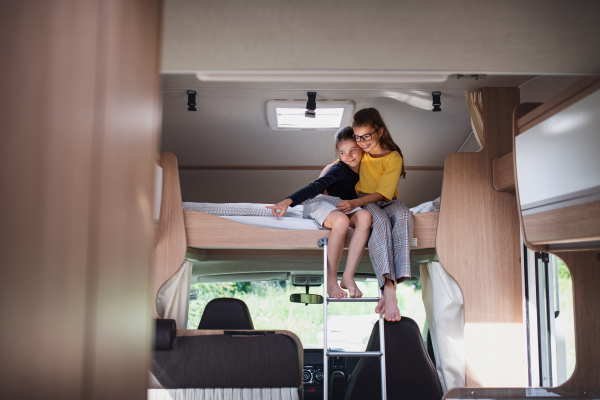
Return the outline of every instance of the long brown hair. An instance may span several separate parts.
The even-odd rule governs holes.
[[[369,126],[379,131],[379,129],[383,128],[383,133],[380,138],[380,143],[385,149],[398,152],[402,158],[402,168],[400,178],[406,178],[406,173],[404,167],[404,158],[398,145],[393,140],[390,133],[379,112],[374,108],[365,108],[355,113],[353,117],[352,128]]]

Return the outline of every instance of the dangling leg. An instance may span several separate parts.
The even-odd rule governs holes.
[[[341,289],[338,283],[337,276],[337,271],[343,250],[346,236],[349,226],[349,218],[343,213],[339,211],[331,211],[323,223],[323,226],[331,229],[328,241],[328,258],[327,262],[328,276],[327,275],[328,285],[327,292],[330,298],[343,298],[347,297],[346,292]]]
[[[394,269],[397,282],[401,282],[405,279],[411,277],[410,262],[410,252],[414,230],[414,224],[412,214],[403,202],[397,201],[385,207],[384,209],[392,224],[392,236],[394,260]]]
[[[384,318],[388,321],[400,321],[401,317],[400,311],[398,307],[398,301],[396,295],[396,283],[389,279],[386,279],[383,289],[383,294],[382,298],[379,303],[382,304],[380,314],[384,314]]]
[[[341,282],[341,288],[349,290],[349,297],[354,298],[360,298],[363,294],[358,288],[354,279],[354,274],[368,240],[371,228],[371,214],[365,210],[361,210],[350,215],[350,226],[354,228],[354,232],[349,245],[347,261]]]
[[[387,281],[393,284],[396,280],[393,265],[393,253],[391,235],[391,222],[383,210],[377,204],[369,203],[363,207],[370,212],[372,216],[372,231],[368,243],[370,258],[376,274],[378,278],[379,287],[383,290],[385,295]],[[389,317],[393,317],[394,313],[393,306],[386,310],[386,298],[384,295],[376,307],[376,313],[382,313]]]

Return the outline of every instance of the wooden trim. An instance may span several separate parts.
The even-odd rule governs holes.
[[[214,259],[221,261],[225,260],[229,258],[234,259],[244,258],[245,259],[259,259],[263,257],[271,260],[275,257],[282,260],[295,260],[311,258],[322,260],[323,254],[323,250],[302,250],[296,249],[292,250],[280,249],[276,250],[260,249],[202,249],[189,247],[186,254],[186,258],[197,261],[206,261]],[[424,249],[412,249],[410,253],[411,258],[411,262],[423,259],[423,256],[430,256],[432,259],[436,257],[436,252],[434,248],[428,248]],[[369,253],[368,248],[365,248],[362,257],[369,257]],[[344,250],[341,257],[346,257],[349,250]]]
[[[161,152],[161,162],[163,170],[162,196],[156,247],[153,254],[154,279],[152,297],[153,307],[157,317],[156,302],[158,293],[163,284],[178,271],[185,259],[186,249],[186,237],[180,188],[177,161],[173,153],[169,152]]]
[[[513,155],[511,152],[501,157],[497,157],[492,161],[493,181],[493,185],[496,190],[500,191],[515,192],[514,168]]]
[[[571,377],[559,389],[565,390],[586,388],[589,396],[599,397],[600,393],[600,346],[598,346],[598,338],[600,334],[600,318],[598,318],[598,310],[600,310],[600,268],[600,251],[581,251],[579,252],[556,252],[555,255],[563,260],[570,270],[573,288],[573,311],[574,317],[576,362],[575,369]],[[591,394],[588,390],[593,389]]]
[[[301,170],[315,170],[319,171],[323,170],[324,166],[298,165],[180,165],[178,170],[235,170],[278,170],[282,171]],[[444,166],[406,166],[404,170],[421,171],[443,171]]]
[[[516,136],[531,128],[563,110],[584,98],[594,92],[600,89],[600,77],[587,77],[582,79],[573,85],[544,103],[534,110],[519,117],[517,123]]]
[[[161,157],[161,153],[160,152],[156,152],[158,153],[155,153],[155,163],[160,167],[162,167]]]
[[[232,221],[218,216],[196,211],[184,210],[185,227],[188,247],[203,249],[217,249],[221,248],[234,249],[282,249],[305,250],[318,249],[317,243],[320,238],[329,236],[330,230],[290,230],[259,227]],[[418,248],[434,248],[437,226],[438,212],[428,212],[414,215],[414,235],[418,240]],[[348,247],[353,231],[349,230],[346,239],[345,247]]]
[[[590,386],[572,387],[567,387],[562,386],[557,387],[497,388],[476,388],[472,387],[456,388],[451,389],[444,395],[443,400],[485,399],[493,399],[497,400],[504,399],[531,399],[548,400],[553,398],[562,399],[584,399],[588,400],[598,398],[600,394],[599,391]],[[476,397],[473,396],[472,392],[476,392]]]
[[[429,212],[417,214],[413,216],[414,227],[413,238],[417,238],[417,245],[415,248],[436,248],[436,237],[439,215],[439,211],[435,211],[433,212]]]
[[[464,302],[464,336],[466,385],[473,387],[498,386],[525,386],[526,367],[523,357],[526,351],[523,336],[522,292],[520,255],[521,247],[516,199],[514,194],[496,191],[492,185],[492,159],[508,154],[512,147],[512,112],[519,103],[519,88],[483,88],[483,100],[485,147],[478,153],[452,153],[446,158],[442,188],[436,247],[440,262],[444,268],[456,281],[460,287]],[[504,346],[491,346],[490,343],[510,343]]]
[[[524,230],[527,232],[527,237],[530,242],[535,245],[578,242],[596,240],[600,239],[600,201],[591,202],[522,216]]]

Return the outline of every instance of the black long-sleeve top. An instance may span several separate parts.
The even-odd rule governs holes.
[[[328,191],[328,195],[332,196],[339,197],[343,200],[351,200],[357,198],[355,187],[359,179],[359,175],[348,166],[341,161],[332,166],[326,175],[301,189],[288,197],[293,201],[292,206],[298,205],[308,199],[316,196],[326,190]]]

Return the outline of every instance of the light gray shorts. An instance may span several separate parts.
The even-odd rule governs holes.
[[[342,200],[341,198],[322,194],[320,194],[312,199],[306,200],[303,204],[303,217],[307,219],[313,219],[321,228],[325,220],[331,211],[339,211],[336,207]],[[345,214],[350,214],[362,209],[358,207]]]

